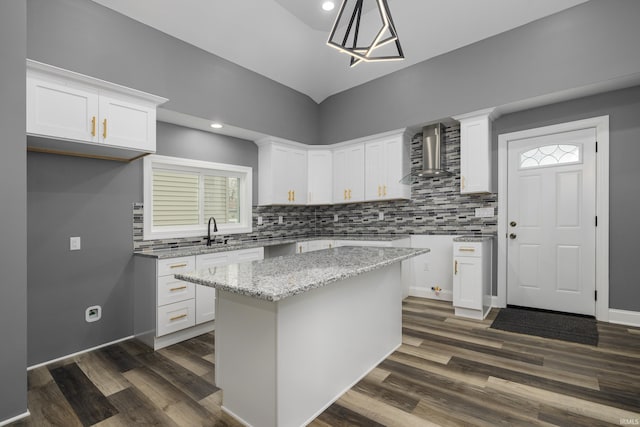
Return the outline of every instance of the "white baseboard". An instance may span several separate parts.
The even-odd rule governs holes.
[[[210,322],[203,323],[171,334],[158,337],[155,337],[153,347],[154,350],[158,350],[198,336],[215,330],[215,321],[208,321]]]
[[[0,427],[8,425],[12,423],[20,420],[29,416],[30,416],[30,413],[27,409],[27,411],[21,414],[6,420],[0,421]]]
[[[609,309],[609,322],[611,323],[625,325],[629,326],[640,327],[640,312],[634,311],[630,311],[614,309]]]
[[[448,290],[441,290],[437,296],[434,290],[428,289],[423,288],[411,287],[409,292],[409,296],[413,296],[418,297],[432,299],[447,301],[452,301],[452,291]]]
[[[71,354],[41,363],[27,367],[27,371],[29,371],[41,367],[48,365],[48,364],[64,360],[65,359],[73,357],[89,352],[105,347],[125,341],[134,338],[133,334],[132,336],[128,336],[114,341],[103,344],[90,348]]]

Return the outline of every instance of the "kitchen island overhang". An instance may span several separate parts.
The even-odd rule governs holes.
[[[400,262],[429,251],[425,249],[362,247],[342,247],[297,255],[207,269],[189,274],[175,275],[180,279],[216,288],[216,385],[223,390],[223,409],[245,424],[256,426],[299,426],[308,423],[395,350],[401,343],[402,300]]]

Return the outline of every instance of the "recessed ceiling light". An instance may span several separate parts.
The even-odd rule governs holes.
[[[212,123],[210,126],[215,129],[219,129],[223,127],[223,125],[219,123]]]
[[[332,1],[325,1],[322,5],[322,9],[326,11],[330,11],[334,9],[335,5],[336,4]]]

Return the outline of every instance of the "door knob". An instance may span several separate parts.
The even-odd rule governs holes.
[[[509,236],[510,239],[515,239],[517,237],[515,233],[511,233]]]
[[[514,227],[518,224],[514,221],[511,221],[510,224],[511,227]]]

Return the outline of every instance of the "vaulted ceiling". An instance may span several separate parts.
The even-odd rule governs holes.
[[[517,27],[584,2],[587,0],[387,0],[406,59],[398,62],[366,63],[350,68],[348,56],[326,46],[327,37],[338,11],[340,1],[336,0],[336,9],[326,13],[321,7],[323,0],[94,0],[98,3],[191,44],[272,79],[307,95],[318,102],[334,94],[428,59]],[[362,17],[362,25],[379,18],[374,7],[366,4],[374,0],[364,0],[366,13]]]

